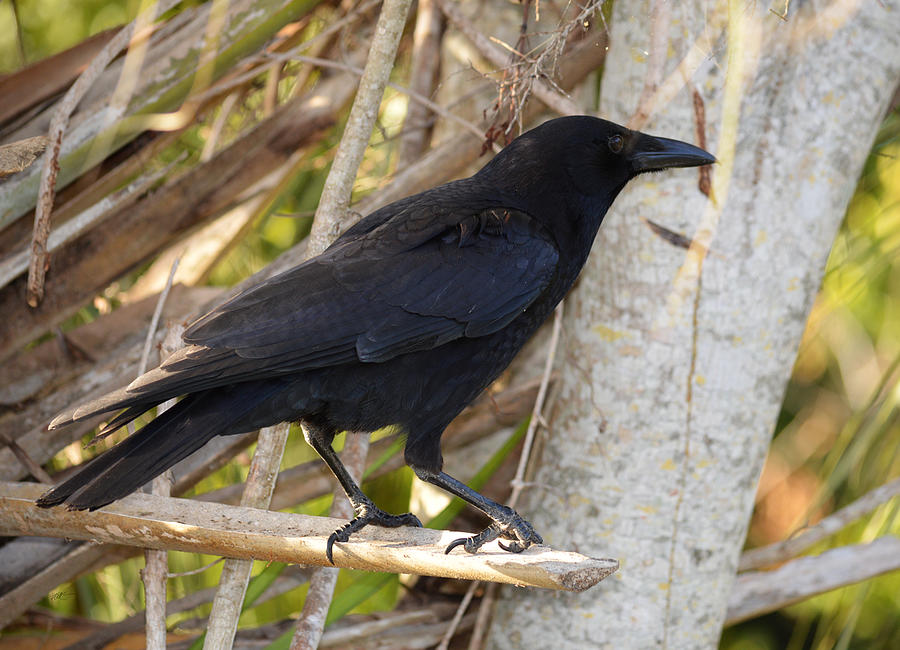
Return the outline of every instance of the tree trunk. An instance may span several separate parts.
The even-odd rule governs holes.
[[[536,590],[507,590],[496,611],[490,643],[499,648],[709,648],[717,644],[763,461],[804,326],[835,234],[900,74],[900,13],[880,3],[851,1],[792,5],[784,22],[768,11],[768,4],[690,2],[671,5],[669,19],[656,22],[668,37],[659,76],[650,70],[655,2],[616,3],[602,95],[603,116],[623,122],[634,112],[646,79],[663,78],[644,131],[697,142],[696,88],[708,118],[699,125],[720,162],[713,171],[711,199],[700,193],[695,170],[638,178],[615,204],[567,309],[561,384],[542,460],[526,511],[548,544],[621,560],[619,575],[585,594],[552,594]],[[653,233],[642,218],[695,238],[688,252]]]

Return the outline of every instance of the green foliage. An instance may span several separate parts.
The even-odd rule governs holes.
[[[134,18],[141,4],[140,0],[15,0],[17,11],[13,11],[13,2],[0,3],[0,74],[7,73],[73,46],[90,36],[125,23]]]

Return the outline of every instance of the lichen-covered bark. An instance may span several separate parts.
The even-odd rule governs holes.
[[[695,169],[640,178],[616,201],[568,307],[561,384],[540,471],[526,511],[549,545],[620,559],[620,572],[587,594],[560,595],[531,590],[507,590],[496,614],[490,642],[498,648],[703,648],[717,645],[761,466],[801,335],[833,238],[900,73],[900,14],[880,4],[848,1],[798,6],[783,23],[763,6],[694,1],[672,6],[665,78],[694,45],[706,52],[689,85],[652,110],[644,131],[696,142],[692,90],[696,87],[705,104],[707,142],[720,161],[713,173],[712,201],[700,193]],[[602,96],[603,117],[625,122],[634,111],[644,83],[651,36],[649,2],[616,4]],[[642,217],[687,234],[711,249],[707,256],[698,245],[686,252],[650,232]]]

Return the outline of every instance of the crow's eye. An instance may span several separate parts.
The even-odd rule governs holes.
[[[609,148],[613,153],[617,154],[621,152],[624,144],[624,140],[622,136],[618,135],[612,135],[608,140],[608,144]]]

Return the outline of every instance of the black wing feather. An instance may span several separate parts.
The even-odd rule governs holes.
[[[476,237],[462,230],[460,218],[389,221],[235,298],[188,328],[184,339],[195,345],[229,349],[242,359],[273,360],[266,368],[292,372],[346,360],[383,361],[396,355],[441,344],[462,336],[484,336],[499,330],[521,313],[546,287],[554,275],[559,255],[550,236],[524,212],[494,209],[473,215],[492,224]]]
[[[345,236],[323,254],[244,292],[192,324],[183,337],[189,345],[124,389],[58,417],[53,426],[137,404],[152,405],[165,399],[228,384],[351,362],[383,362],[403,353],[432,348],[461,337],[481,337],[500,330],[519,315],[544,291],[556,272],[559,253],[551,236],[525,213],[510,209],[432,212],[418,208],[401,211],[393,219],[371,222],[354,237]]]

